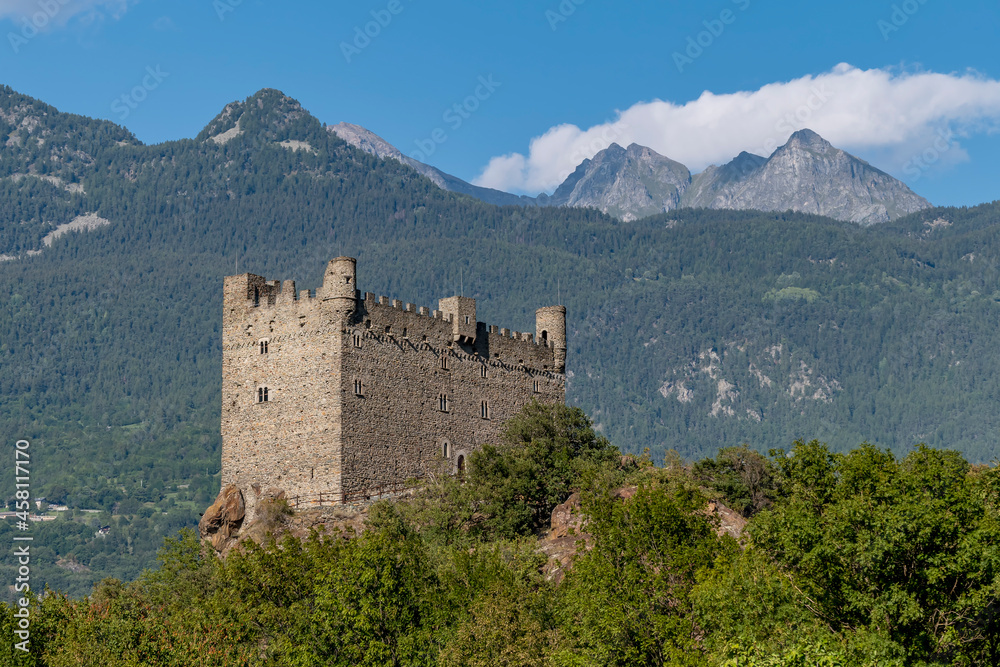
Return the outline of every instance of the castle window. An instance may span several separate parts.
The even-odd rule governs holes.
[[[391,332],[391,325],[386,325],[385,329],[385,333],[388,334],[392,333]]]
[[[487,367],[484,363],[483,365],[481,365],[480,373],[482,378],[487,378],[488,376]]]
[[[402,331],[402,336],[403,338],[407,338],[407,328],[404,327]]]
[[[361,348],[362,346],[362,339],[361,335],[356,333],[353,337],[354,346],[357,348]]]
[[[465,316],[465,324],[470,324],[470,316]]]
[[[490,411],[489,406],[487,401],[482,401],[481,406],[481,419],[490,419]]]
[[[269,341],[266,339],[262,339],[259,343],[260,354],[268,354],[269,350]]]
[[[541,340],[543,341],[547,341],[547,331],[543,330],[541,333]]]
[[[448,358],[446,355],[442,355],[441,360],[441,368],[445,370],[448,370],[449,366],[448,365]]]
[[[440,394],[438,398],[439,398],[439,410],[443,412],[448,412],[449,408],[449,400],[447,394]]]
[[[269,391],[267,387],[259,387],[257,391],[257,402],[262,403],[269,402]]]
[[[359,379],[354,379],[354,391],[355,395],[359,396],[363,396],[363,382]]]
[[[459,455],[457,459],[457,471],[460,476],[464,474],[465,470],[465,459],[464,455]]]
[[[533,392],[535,393],[539,393],[539,383],[536,379],[533,382]]]
[[[365,323],[366,330],[371,328],[371,320],[366,320]]]
[[[442,448],[444,458],[449,458],[451,454],[451,447],[449,442],[445,441]]]
[[[260,291],[258,287],[254,287],[254,307],[258,307],[260,304]]]

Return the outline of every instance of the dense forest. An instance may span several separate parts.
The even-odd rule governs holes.
[[[687,210],[624,224],[592,210],[497,207],[441,190],[406,166],[358,152],[278,91],[264,91],[223,111],[196,139],[146,146],[114,124],[66,114],[3,87],[0,97],[0,352],[0,423],[9,443],[24,437],[33,443],[33,494],[71,509],[36,529],[53,556],[40,578],[78,596],[109,574],[129,581],[150,564],[163,536],[194,523],[218,490],[221,277],[247,270],[316,288],[329,257],[357,256],[360,288],[428,306],[460,289],[477,298],[482,321],[530,331],[534,308],[562,301],[569,310],[568,402],[585,409],[615,447],[661,460],[670,449],[689,461],[744,442],[756,452],[814,438],[843,453],[865,441],[905,458],[920,443],[961,452],[972,464],[988,463],[998,456],[1000,367],[998,263],[1000,204],[929,211],[868,229],[809,215]],[[45,239],[53,231],[87,214],[109,224]],[[0,478],[0,494],[13,500],[13,475]],[[9,578],[14,562],[2,555],[0,577]]]
[[[31,604],[30,654],[19,653],[9,640],[0,645],[3,664],[42,666],[334,666],[436,665],[485,667],[718,665],[727,667],[996,665],[1000,657],[1000,469],[969,465],[959,453],[921,446],[902,457],[867,444],[840,454],[813,440],[764,456],[744,447],[728,447],[690,467],[673,451],[661,468],[645,457],[624,457],[593,429],[579,408],[534,405],[510,422],[502,442],[473,453],[466,478],[443,477],[412,497],[371,506],[363,531],[280,538],[289,511],[280,499],[265,513],[279,539],[248,543],[221,560],[190,531],[166,542],[159,569],[130,584],[108,579],[82,600],[51,593]],[[568,533],[576,554],[560,577],[550,577],[540,545],[554,509],[573,497],[580,498],[579,532]],[[726,503],[750,520],[738,537],[719,529],[718,503]],[[11,638],[16,625],[12,606],[0,606],[0,633]]]

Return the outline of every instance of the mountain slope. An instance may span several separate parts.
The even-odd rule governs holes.
[[[448,191],[471,196],[488,203],[498,205],[534,205],[534,198],[519,196],[493,189],[476,186],[403,154],[396,148],[374,133],[358,125],[342,122],[328,127],[327,129],[354,147],[383,159],[394,159],[414,169],[422,175],[428,178],[437,186]]]
[[[744,153],[722,169],[703,173],[699,192],[686,201],[686,205],[725,209],[754,209],[768,211],[790,210],[829,216],[836,219],[865,224],[883,223],[929,207],[930,203],[914,193],[900,181],[835,147],[810,130],[802,130],[792,135],[787,143],[754,169],[753,164],[761,158]],[[722,172],[726,175],[720,179],[713,178]]]
[[[957,448],[978,463],[1000,455],[1000,419],[992,398],[1000,394],[1000,291],[1000,204],[964,209],[931,209],[871,228],[806,214],[684,209],[624,224],[590,209],[495,206],[444,191],[403,163],[376,157],[350,146],[279,91],[263,91],[227,107],[197,138],[145,147],[111,125],[49,110],[30,131],[59,139],[0,143],[0,165],[57,169],[69,145],[82,148],[76,193],[37,177],[0,178],[0,253],[18,257],[0,264],[0,428],[32,441],[36,493],[79,507],[105,510],[119,522],[105,540],[82,524],[51,522],[45,530],[82,530],[45,540],[59,557],[74,555],[91,573],[55,569],[44,577],[66,591],[106,575],[129,578],[150,562],[164,532],[197,522],[197,513],[218,490],[221,353],[219,336],[222,277],[243,271],[297,280],[302,289],[318,286],[329,257],[357,256],[359,288],[426,306],[464,287],[485,323],[531,331],[534,308],[560,300],[569,311],[568,402],[585,408],[615,444],[632,453],[648,447],[657,462],[671,448],[692,459],[744,441],[762,450],[817,436],[841,451],[864,440],[902,452],[918,442]],[[110,223],[43,241],[54,228],[89,213]],[[0,479],[0,493],[9,498],[14,478]]]
[[[588,160],[584,161],[549,198],[539,197],[539,204],[551,206],[592,207],[625,221],[629,221],[678,208],[683,193],[691,182],[691,174],[684,165],[664,157],[648,148],[633,144],[626,148],[613,144]]]

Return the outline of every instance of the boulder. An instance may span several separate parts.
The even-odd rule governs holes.
[[[211,540],[213,547],[220,551],[223,543],[238,532],[246,515],[246,510],[243,495],[239,488],[231,484],[221,490],[217,498],[204,514],[199,524],[199,533],[202,538]]]

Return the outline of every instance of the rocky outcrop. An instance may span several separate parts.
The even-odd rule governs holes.
[[[246,515],[246,508],[242,492],[235,485],[231,484],[221,490],[215,502],[206,510],[199,523],[199,534],[202,539],[207,539],[217,551],[222,551],[227,541],[239,532]]]
[[[685,166],[661,155],[651,149],[633,143],[626,148],[613,144],[582,163],[550,197],[539,197],[538,202],[544,206],[592,207],[625,221],[629,221],[679,208],[683,194],[691,183],[691,174]]]
[[[249,489],[246,496],[234,485],[229,485],[221,491],[215,502],[206,511],[199,524],[199,533],[222,558],[248,542],[263,544],[271,537],[278,540],[288,535],[305,541],[313,531],[330,536],[350,537],[362,533],[370,502],[362,502],[346,505],[312,507],[295,510],[289,506],[283,490],[271,487],[262,490],[258,485]]]
[[[900,181],[834,146],[811,130],[802,130],[793,134],[785,145],[779,148],[767,160],[745,153],[723,167],[711,167],[697,177],[695,185],[683,205],[722,209],[751,209],[767,211],[792,211],[816,214],[866,225],[886,222],[932,206],[929,202],[916,194]]]
[[[729,508],[718,501],[711,501],[706,508],[705,513],[715,527],[716,534],[721,537],[728,534],[739,542],[742,542],[743,531],[748,523],[747,519],[737,512]]]

